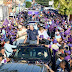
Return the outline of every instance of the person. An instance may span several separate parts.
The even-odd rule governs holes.
[[[6,56],[4,47],[0,47],[0,53],[2,53],[2,56],[3,54],[5,58]]]
[[[55,60],[56,60],[59,58],[59,54],[62,54],[60,53],[64,54],[64,48],[61,46],[60,45],[59,49],[55,54]]]
[[[14,52],[16,52],[16,46],[10,44],[9,45],[10,41],[7,37],[5,40],[4,50],[5,48],[5,54],[6,52],[8,59],[12,54]],[[12,49],[13,47],[14,49],[15,50]]]
[[[9,62],[10,60],[11,59],[7,58],[7,55],[6,55],[4,47],[0,47],[0,54],[1,52],[4,57],[5,59],[6,57],[6,61]]]
[[[60,66],[57,70],[56,72],[69,72],[69,70],[66,66],[66,62],[64,61],[63,60],[60,64]]]
[[[59,40],[60,42],[61,37],[59,33],[60,32],[55,32],[55,37],[59,43]]]
[[[45,31],[43,27],[40,27],[38,33],[39,33],[39,37],[41,44],[43,40],[44,40],[46,44],[48,44],[50,40],[50,38],[47,33],[47,31]]]
[[[28,26],[31,28],[28,30],[27,29],[27,33],[29,37],[29,44],[39,44],[39,35],[37,30],[35,29],[34,29],[33,25]],[[26,37],[26,40],[25,41],[28,39]],[[26,42],[24,42],[24,43],[25,43]]]
[[[61,54],[63,53],[59,54],[59,57],[56,61],[56,68],[58,68],[61,61],[64,60],[65,56],[65,54]]]
[[[1,52],[0,54],[0,64],[7,63],[6,58],[4,58],[4,54],[3,56]]]
[[[45,65],[50,72],[54,72],[46,63]]]
[[[70,60],[70,56],[71,52],[69,51],[65,51],[66,56],[65,59],[66,60],[69,62]]]
[[[34,24],[34,29],[38,30],[37,23]]]
[[[54,44],[50,45],[45,45],[45,47],[47,47],[51,49],[52,51],[53,49],[57,51],[59,50],[59,46],[58,48],[57,43],[58,43],[57,40],[54,40]]]
[[[21,25],[18,26],[19,30],[17,34],[17,38],[16,43],[17,41],[16,45],[20,44],[18,43],[23,43],[25,38],[26,38],[27,34],[23,35],[23,33],[27,31],[26,27]]]

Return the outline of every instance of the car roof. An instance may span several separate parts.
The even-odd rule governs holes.
[[[18,45],[17,48],[44,48],[48,49],[48,48],[44,46],[39,44],[40,45],[34,44],[24,44],[22,43]]]
[[[37,65],[29,64],[17,63],[9,63],[4,65],[0,68],[0,72],[42,72],[43,69],[43,65]]]
[[[30,23],[39,23],[39,21],[27,21]]]

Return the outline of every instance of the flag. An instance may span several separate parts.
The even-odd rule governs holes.
[[[6,19],[8,18],[6,18],[3,24],[4,25],[8,25],[9,23],[10,22]]]
[[[50,25],[49,30],[50,32],[54,30],[54,26],[52,25]]]
[[[67,29],[64,33],[65,35],[69,35],[70,33],[70,31],[71,27]]]

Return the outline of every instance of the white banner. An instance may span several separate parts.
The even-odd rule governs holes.
[[[49,1],[49,5],[53,5],[53,1]]]

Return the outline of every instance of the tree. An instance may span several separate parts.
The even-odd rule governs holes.
[[[39,4],[40,4],[44,6],[49,6],[49,0],[34,0]]]
[[[31,2],[27,1],[26,4],[26,8],[32,7],[31,6]]]
[[[59,9],[59,11],[60,13],[68,15],[72,13],[72,9],[71,11],[72,7],[72,0],[54,0],[54,7],[58,9]]]
[[[72,14],[72,0],[54,0],[54,7],[60,11],[58,12],[64,15],[67,15],[69,17],[70,14]]]

